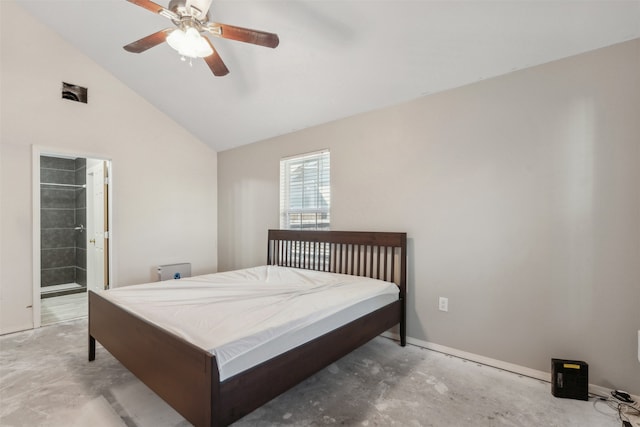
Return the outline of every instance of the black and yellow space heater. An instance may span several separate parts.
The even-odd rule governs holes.
[[[552,358],[551,380],[552,386],[552,394],[556,397],[583,400],[588,400],[588,364],[582,361],[559,359]]]

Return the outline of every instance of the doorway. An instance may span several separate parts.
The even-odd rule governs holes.
[[[87,290],[105,289],[109,287],[110,271],[109,257],[110,253],[110,178],[111,162],[108,160],[67,153],[58,153],[34,149],[34,179],[34,183],[38,183],[34,196],[34,327],[80,318],[87,316]]]

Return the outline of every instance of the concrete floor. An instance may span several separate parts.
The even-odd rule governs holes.
[[[604,402],[561,399],[553,397],[548,383],[412,346],[402,347],[387,338],[377,338],[237,422],[234,426],[317,426],[321,425],[372,426],[543,426],[617,427],[621,425],[615,413]],[[191,425],[140,382],[102,348],[98,346],[96,362],[87,362],[87,327],[84,319],[0,337],[0,426],[181,427]]]

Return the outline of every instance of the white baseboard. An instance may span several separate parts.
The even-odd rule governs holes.
[[[32,323],[23,323],[25,324],[13,325],[10,329],[0,328],[0,336],[5,335],[11,334],[24,331],[29,330],[34,328]]]
[[[532,378],[551,383],[551,376],[550,372],[545,372],[495,359],[445,346],[417,339],[411,337],[407,337],[407,343],[420,347],[478,363]],[[589,384],[589,393],[604,397],[610,397],[612,389],[593,384]],[[382,336],[396,340],[400,339],[398,334],[390,332],[384,332]],[[640,396],[632,396],[636,402],[640,401]]]

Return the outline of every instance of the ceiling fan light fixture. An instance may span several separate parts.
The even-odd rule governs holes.
[[[181,55],[193,58],[202,58],[211,55],[213,51],[210,45],[198,31],[198,30],[193,27],[188,27],[184,30],[179,28],[172,31],[166,39],[167,43]]]
[[[169,7],[165,8],[151,0],[127,0],[134,4],[171,20],[177,28],[166,28],[123,46],[125,50],[132,53],[141,53],[162,43],[166,42],[180,54],[182,60],[186,62],[186,57],[190,57],[189,64],[193,58],[202,58],[214,75],[219,76],[227,75],[229,71],[208,37],[203,37],[202,32],[217,37],[265,47],[274,48],[279,45],[279,39],[277,34],[209,21],[209,11],[211,0],[170,0]]]

